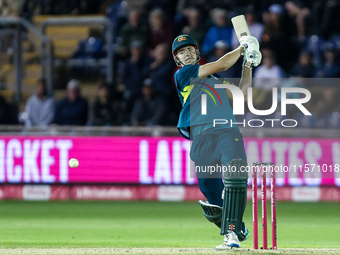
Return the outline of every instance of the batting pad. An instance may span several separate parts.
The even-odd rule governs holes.
[[[202,208],[203,214],[207,219],[209,221],[216,224],[219,228],[221,227],[222,211],[222,207],[215,205],[213,205],[207,202],[200,200],[198,201]]]
[[[247,166],[247,162],[241,159],[235,159],[231,161],[227,165],[234,169],[236,168],[236,172],[232,171],[224,173],[224,196],[222,214],[221,230],[220,234],[224,235],[228,233],[228,231],[234,231],[238,236],[242,234],[241,232],[242,224],[242,220],[246,205],[247,197],[247,173],[240,172],[241,166]]]

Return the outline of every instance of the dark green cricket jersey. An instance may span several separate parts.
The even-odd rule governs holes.
[[[198,75],[199,65],[186,65],[177,71],[174,76],[178,95],[182,104],[182,108],[177,127],[182,136],[190,140],[190,127],[209,124],[213,124],[214,119],[223,119],[228,120],[228,123],[224,125],[218,125],[213,130],[230,129],[238,129],[235,116],[233,114],[225,89],[219,89],[215,88],[215,84],[219,84],[226,83],[223,79],[219,79],[213,76],[203,79],[197,79]],[[201,98],[202,94],[206,94],[207,102],[207,115],[201,115]],[[230,123],[231,119],[233,123],[232,127]],[[195,79],[197,80],[190,80]]]

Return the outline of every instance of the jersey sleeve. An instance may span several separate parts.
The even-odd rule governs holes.
[[[188,85],[190,84],[190,79],[194,78],[198,78],[198,75],[199,65],[187,65],[178,70],[175,74],[175,76],[176,88],[181,91],[183,91],[183,88]]]

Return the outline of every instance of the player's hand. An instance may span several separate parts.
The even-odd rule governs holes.
[[[259,50],[259,43],[257,39],[255,37],[251,36],[243,36],[239,39],[240,45],[241,45],[246,49],[251,48],[253,50]]]
[[[245,66],[249,68],[252,68],[257,66],[261,63],[262,57],[262,55],[260,51],[259,50],[255,50],[249,51],[249,47],[248,50],[247,48],[244,54],[244,57],[243,66]]]
[[[248,67],[250,68],[255,67],[259,65],[262,59],[262,55],[260,51],[259,50],[259,45],[258,41],[255,37],[251,36],[242,36],[239,41],[240,41],[240,44],[245,48],[244,57],[244,61],[243,65]]]

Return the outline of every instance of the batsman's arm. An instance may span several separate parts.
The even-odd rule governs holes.
[[[244,47],[243,46],[239,46],[239,47],[232,51],[226,54],[216,61],[214,62],[208,63],[199,67],[198,76],[198,78],[203,78],[208,76],[212,74],[227,70],[228,69],[236,63],[236,62],[244,51]]]
[[[241,79],[239,85],[239,87],[242,91],[244,95],[244,99],[246,103],[247,99],[248,88],[252,86],[252,68],[251,68],[244,66],[243,66]],[[225,89],[226,93],[228,98],[233,99],[233,95],[232,93],[229,89]]]
[[[245,102],[246,102],[248,98],[247,93],[248,95],[248,88],[252,86],[252,68],[246,67],[248,66],[243,66],[241,79],[240,82],[239,86],[242,91],[244,95],[244,98]]]

